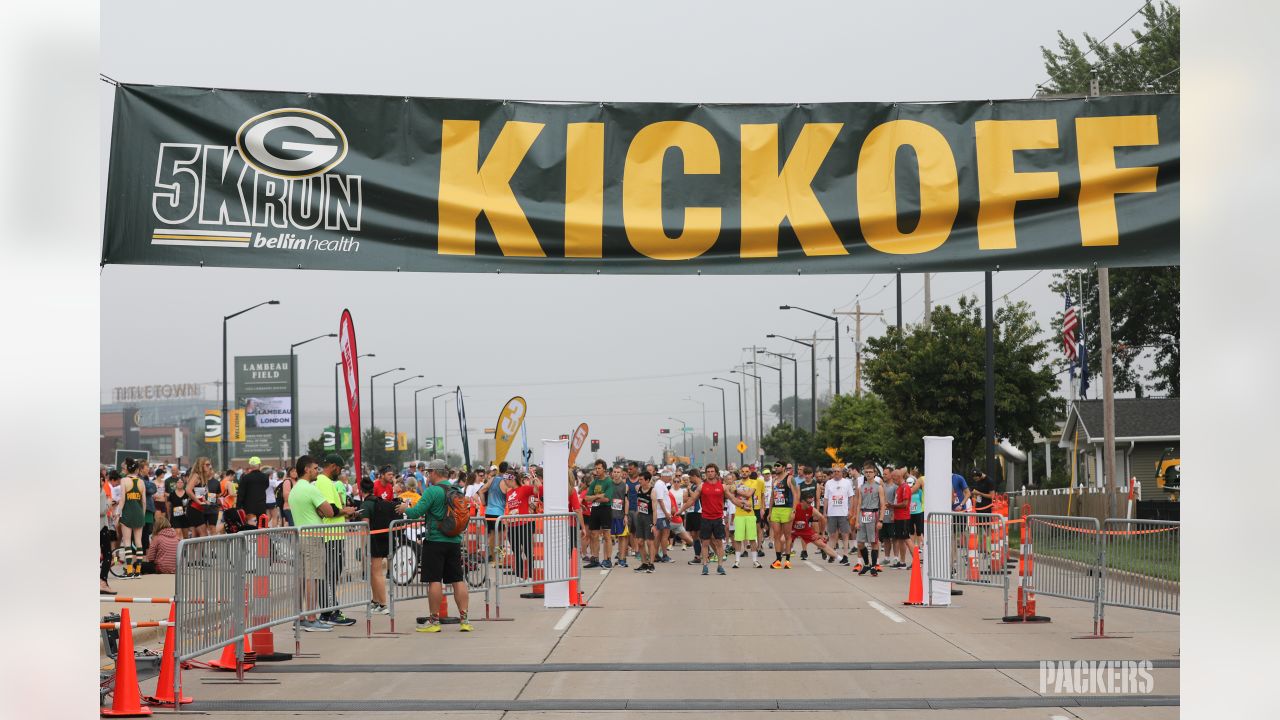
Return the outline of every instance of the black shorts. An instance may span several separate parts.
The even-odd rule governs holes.
[[[594,531],[611,531],[612,525],[612,510],[607,503],[593,506],[588,521],[588,529]]]
[[[699,532],[701,525],[701,515],[697,512],[687,512],[684,517],[684,523],[686,531],[691,534]]]
[[[210,513],[208,512],[204,513],[204,524],[211,526],[216,526],[218,521],[219,513],[217,511]],[[201,523],[197,522],[197,526]]]
[[[726,533],[723,518],[709,519],[705,518],[701,518],[699,530],[699,538],[703,540],[716,539],[724,540],[726,536]]]
[[[634,537],[643,540],[654,540],[652,519],[650,515],[646,513],[635,513],[632,527],[632,533]]]
[[[486,529],[491,537],[496,531],[496,525],[497,521],[500,516],[485,516]]]
[[[900,540],[905,540],[909,538],[911,534],[911,522],[909,518],[902,519],[895,519],[894,524],[894,538]]]
[[[919,536],[924,534],[924,513],[911,514],[909,521],[909,529],[911,534]]]
[[[386,532],[375,535],[370,535],[370,553],[372,558],[387,558],[389,555],[389,536]]]
[[[451,584],[464,581],[461,557],[461,543],[451,542],[427,541],[423,545],[422,551],[421,578],[423,583],[438,583]]]

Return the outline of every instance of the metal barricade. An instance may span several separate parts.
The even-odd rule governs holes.
[[[423,544],[427,535],[426,520],[394,520],[388,528],[389,543],[387,569],[388,581],[387,586],[388,608],[390,612],[391,631],[395,632],[396,603],[427,598],[428,585],[422,581],[421,565]],[[467,530],[461,540],[462,561],[465,580],[471,592],[482,591],[485,601],[487,619],[489,610],[489,564],[487,560],[487,529],[484,517],[471,517]],[[446,584],[443,589],[444,595],[454,595],[452,584]]]
[[[366,617],[366,635],[371,634],[372,610],[371,563],[369,525],[362,522],[297,527],[299,549],[301,556],[301,615],[331,612],[364,605]]]
[[[293,528],[284,527],[240,532],[238,536],[243,542],[245,589],[247,600],[244,613],[246,634],[298,619],[302,611],[300,589],[302,580],[299,545],[299,533]]]
[[[1174,614],[1180,614],[1180,523],[1176,521],[1108,519],[1103,525],[1101,604],[1127,608]]]
[[[546,583],[566,582],[579,579],[580,568],[572,561],[572,551],[576,548],[578,536],[577,517],[576,513],[547,513],[543,514],[509,515],[498,518],[495,531],[501,548],[496,551],[495,574],[493,579],[495,616],[500,618],[500,590],[529,586],[532,590],[521,597],[538,598],[543,597],[542,586]]]
[[[243,660],[244,613],[245,601],[244,542],[238,534],[183,539],[177,547],[174,596],[175,608],[175,652],[179,663],[214,651],[237,642],[237,658]]]
[[[1005,610],[1007,615],[1009,590],[1007,518],[996,513],[950,512],[929,512],[926,519],[926,548],[929,572],[929,598],[935,581],[1002,588]]]

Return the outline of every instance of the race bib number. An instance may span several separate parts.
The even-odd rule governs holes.
[[[621,512],[623,509],[623,499],[612,499],[612,509]]]
[[[201,498],[205,497],[207,493],[207,489],[202,487],[195,488],[195,493],[196,497]]]
[[[173,515],[176,517],[185,515],[185,508],[180,506],[176,506],[173,510]]]
[[[876,520],[876,511],[863,511],[861,514],[861,519],[863,523],[874,523]]]
[[[650,510],[649,503],[643,500],[638,500],[637,503],[638,512],[641,513],[648,514]]]
[[[803,521],[798,520],[793,523],[793,530],[805,530],[808,526],[808,521]]]
[[[786,495],[784,490],[780,488],[775,488],[773,495],[773,505],[783,505],[786,501]]]

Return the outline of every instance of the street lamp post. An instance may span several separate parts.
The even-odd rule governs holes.
[[[779,382],[779,390],[778,419],[778,424],[782,424],[782,398],[783,394],[782,387],[782,374],[781,363],[777,366],[773,366],[755,361],[750,361],[750,364],[760,367],[772,369],[778,372]]]
[[[811,354],[811,431],[816,432],[816,420],[817,416],[816,403],[816,344],[802,341],[785,336],[774,334],[768,334],[767,338],[778,338],[809,347]]]
[[[418,399],[418,394],[423,391],[435,388],[439,388],[443,386],[439,384],[434,384],[415,390],[413,395],[414,409],[414,430],[415,440],[414,455],[416,459],[421,459],[416,454],[420,448]],[[433,438],[433,450],[434,448],[434,436]]]
[[[316,340],[329,337],[337,337],[337,333],[330,333],[321,335],[290,345],[290,401],[291,423],[290,434],[292,457],[296,458],[299,454],[298,450],[299,440],[298,421],[300,416],[297,410],[298,401],[297,394],[296,348]]]
[[[340,403],[339,384],[340,376],[339,371],[343,362],[339,361],[335,365],[334,393],[335,405],[334,442],[334,452],[340,452],[341,448],[340,443]],[[376,357],[375,353],[367,353],[357,356],[357,359],[368,357]],[[359,433],[358,428],[352,428],[352,432]]]
[[[398,472],[400,461],[398,435],[398,415],[397,394],[396,389],[398,385],[413,379],[421,379],[425,376],[420,374],[393,383],[393,457]]]
[[[437,433],[435,403],[438,398],[453,394],[453,391],[438,394],[432,398],[432,431],[433,435],[432,460],[437,457],[439,449],[435,441],[440,437]]]
[[[228,402],[227,393],[228,383],[227,360],[227,349],[228,341],[227,324],[229,320],[264,305],[276,305],[280,304],[278,300],[268,300],[224,317],[222,331],[222,360],[223,378],[221,388],[222,392],[221,415],[222,420],[221,443],[221,463],[223,470],[227,469],[229,462],[228,436],[227,431],[230,421],[228,411]]]
[[[764,353],[777,357],[781,360],[786,360],[792,362],[793,366],[793,396],[795,401],[793,403],[793,426],[798,428],[798,363],[793,354],[782,354],[764,350]]]
[[[726,468],[728,466],[727,425],[727,406],[726,402],[725,389],[721,387],[703,383],[699,383],[698,387],[703,387],[717,390],[720,392],[722,401],[722,435],[724,442],[722,445],[723,449],[723,461]]]
[[[738,388],[738,407],[739,433],[740,442],[745,442],[743,414],[743,389],[741,383],[731,380],[719,377],[714,377],[711,379],[732,383]],[[740,468],[744,461],[744,454],[740,451]]]
[[[667,418],[681,423],[682,437],[682,443],[684,455],[687,459],[689,457],[688,442],[688,427],[687,422],[678,418],[670,417]]]
[[[702,416],[702,424],[701,429],[705,437],[707,431],[706,422],[706,414],[705,403],[687,396],[684,400],[699,404],[701,408]]]
[[[762,379],[757,375],[740,370],[735,369],[730,372],[754,378],[756,382],[756,390],[755,395],[756,399],[757,423],[757,455],[760,455],[762,451],[761,442],[763,435],[763,417],[761,396],[762,394]]]
[[[798,310],[833,321],[835,325],[835,332],[833,336],[833,340],[835,347],[834,357],[835,365],[835,394],[840,395],[840,358],[839,325],[838,317],[814,311],[796,306],[783,305],[778,309],[785,310]]]
[[[376,374],[370,376],[370,411],[371,417],[370,428],[372,432],[376,427],[376,399],[374,381],[376,378],[393,372],[404,371],[405,367],[398,367]],[[385,448],[385,437],[379,438],[374,437],[375,446],[381,441]]]

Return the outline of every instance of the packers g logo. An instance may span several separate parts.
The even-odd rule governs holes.
[[[342,130],[333,120],[322,114],[301,108],[283,108],[262,113],[247,120],[236,133],[236,145],[246,162],[261,173],[284,179],[300,179],[322,174],[341,163],[347,154],[348,142]]]

